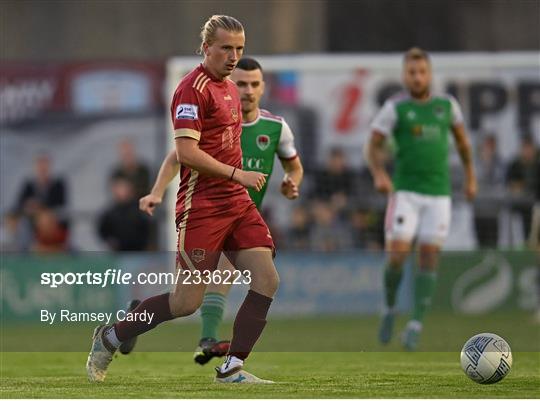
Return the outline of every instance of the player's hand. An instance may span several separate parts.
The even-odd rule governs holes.
[[[468,179],[465,184],[465,189],[464,189],[467,200],[471,201],[475,199],[477,192],[477,182],[475,178],[471,178],[473,179]]]
[[[237,169],[234,175],[234,180],[240,184],[247,188],[255,189],[258,193],[262,189],[266,182],[266,178],[267,174],[265,174],[253,171],[246,171]]]
[[[292,200],[298,198],[299,194],[299,190],[297,185],[288,174],[285,174],[284,178],[281,184],[281,192],[287,199],[291,199]]]
[[[386,194],[393,192],[393,185],[391,180],[389,176],[385,173],[383,174],[379,174],[374,177],[374,183],[375,189],[379,192]]]
[[[147,195],[139,199],[139,209],[144,212],[151,216],[153,216],[154,211],[156,207],[157,206],[162,203],[162,198],[156,195],[150,194]]]

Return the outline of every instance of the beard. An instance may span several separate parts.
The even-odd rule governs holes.
[[[409,88],[409,91],[413,98],[423,98],[427,97],[428,94],[429,96],[430,88],[429,86],[425,86],[427,87],[419,88],[420,89],[414,88]]]
[[[247,113],[253,111],[256,107],[257,106],[255,102],[247,99],[241,99],[242,108],[242,112],[245,113]]]

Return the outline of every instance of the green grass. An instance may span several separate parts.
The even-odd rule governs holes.
[[[113,362],[106,382],[99,384],[87,383],[84,370],[86,353],[8,353],[3,356],[1,395],[5,398],[179,398],[269,398],[390,398],[394,397],[437,398],[528,398],[538,397],[539,384],[539,353],[519,353],[514,355],[514,366],[508,377],[498,384],[490,385],[479,385],[469,380],[460,370],[457,353],[415,353],[395,352],[373,353],[255,353],[249,360],[249,369],[258,375],[277,381],[272,385],[224,385],[212,383],[213,373],[212,366],[199,367],[192,362],[190,353],[145,353],[117,357]]]
[[[65,327],[27,326],[4,326],[2,333],[2,347],[1,368],[1,398],[365,398],[537,398],[540,393],[540,354],[537,343],[539,328],[525,315],[512,315],[478,319],[433,314],[429,317],[422,342],[422,352],[410,353],[401,351],[397,340],[386,349],[378,345],[375,339],[377,318],[335,318],[271,321],[256,352],[248,359],[246,369],[259,376],[277,381],[272,385],[222,385],[213,383],[213,369],[219,362],[215,360],[203,367],[194,364],[191,358],[198,332],[197,321],[183,324],[165,324],[141,338],[136,352],[128,356],[119,355],[112,363],[105,384],[88,383],[84,367],[90,342],[91,326],[83,325]],[[469,380],[460,370],[459,353],[462,344],[470,336],[481,331],[493,331],[508,339],[514,350],[514,365],[508,377],[495,385],[479,385]],[[74,352],[11,352],[32,349],[62,349],[62,344],[71,344]],[[223,327],[224,336],[230,331],[230,324]],[[326,352],[315,352],[319,348]],[[159,350],[168,352],[148,352]]]

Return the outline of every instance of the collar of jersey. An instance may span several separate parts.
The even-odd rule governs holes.
[[[430,90],[429,96],[427,99],[423,100],[419,100],[413,97],[410,93],[411,92],[407,92],[408,95],[410,100],[419,105],[426,104],[432,101],[434,97],[433,98],[433,94]]]
[[[245,122],[247,123],[242,122],[242,126],[245,127],[252,126],[258,123],[260,119],[260,109],[257,109],[257,115],[256,119],[250,122]]]

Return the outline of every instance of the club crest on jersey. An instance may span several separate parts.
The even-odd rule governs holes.
[[[234,121],[235,122],[239,121],[238,120],[238,112],[236,108],[231,108],[231,114]]]
[[[444,108],[441,106],[436,106],[434,109],[434,113],[437,118],[440,119],[444,118],[445,112]]]
[[[256,143],[259,149],[263,151],[267,149],[269,147],[270,143],[270,139],[268,135],[259,135],[256,139]]]
[[[198,263],[202,262],[205,258],[205,250],[200,248],[194,248],[191,253],[192,253],[192,258],[194,262]]]
[[[197,105],[189,104],[179,104],[176,108],[176,119],[198,120],[198,107]]]

